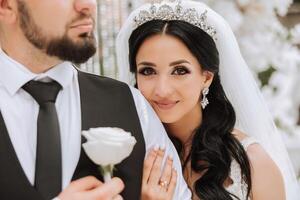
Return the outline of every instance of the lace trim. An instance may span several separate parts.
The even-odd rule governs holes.
[[[246,138],[241,141],[240,142],[244,148],[246,150],[247,150],[249,146],[253,144],[258,143],[253,137],[248,137]]]
[[[242,179],[241,174],[241,170],[239,164],[235,161],[237,160],[233,160],[231,164],[231,168],[229,177],[232,179],[233,183],[226,188],[226,190],[236,196],[241,200],[248,200],[246,199],[247,191],[247,185]],[[250,137],[247,137],[241,141],[241,143],[245,150],[251,145],[257,143],[257,142],[254,138]],[[247,199],[250,200],[250,198]]]

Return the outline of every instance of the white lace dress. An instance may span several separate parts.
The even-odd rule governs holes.
[[[233,183],[234,184],[232,184],[226,188],[227,191],[233,194],[239,198],[241,200],[250,200],[250,198],[247,199],[246,197],[247,193],[247,186],[243,181],[241,175],[241,170],[239,165],[234,159],[231,164],[230,178],[232,179]],[[241,143],[245,150],[252,144],[257,143],[257,142],[254,138],[248,137],[241,141]]]

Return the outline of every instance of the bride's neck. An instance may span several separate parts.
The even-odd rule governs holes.
[[[183,146],[183,150],[188,152],[191,147],[193,135],[196,129],[198,128],[202,121],[202,112],[201,108],[199,103],[199,105],[195,106],[195,108],[185,115],[179,120],[175,122],[166,124],[164,124],[167,131],[170,135],[180,140],[180,141]]]

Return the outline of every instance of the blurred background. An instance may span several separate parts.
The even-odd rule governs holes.
[[[276,124],[282,135],[292,161],[297,176],[300,184],[300,0],[198,0],[207,4],[225,18],[230,24],[238,39],[243,56],[251,69],[267,101],[274,118]],[[82,69],[90,72],[115,78],[117,73],[115,46],[115,40],[119,29],[131,10],[142,4],[150,0],[98,0],[97,32],[98,46],[99,46],[97,54],[85,64],[81,66]]]

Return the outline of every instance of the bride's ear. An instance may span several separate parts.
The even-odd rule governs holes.
[[[214,77],[214,73],[213,73],[209,71],[206,70],[202,72],[204,77],[204,87],[209,88],[212,82]]]

